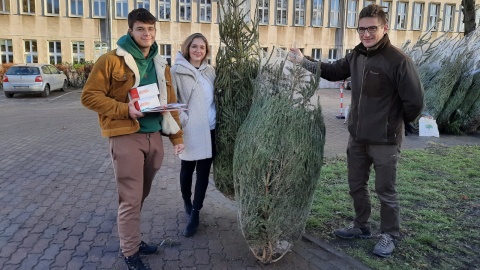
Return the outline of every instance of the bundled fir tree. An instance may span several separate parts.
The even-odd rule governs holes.
[[[234,148],[237,132],[246,117],[251,104],[253,89],[252,81],[257,73],[258,67],[258,25],[255,19],[252,23],[248,21],[249,14],[242,8],[245,4],[245,0],[222,0],[220,4],[221,12],[221,18],[219,26],[221,45],[216,58],[216,65],[215,97],[217,109],[216,139],[217,155],[214,161],[214,176],[216,187],[226,195],[233,195],[234,191],[232,167],[233,163]]]
[[[480,48],[480,27],[465,37],[443,35],[431,42],[431,33],[427,32],[411,47],[407,44],[402,47],[417,64],[421,80],[425,90],[425,102],[426,106],[423,114],[435,118],[441,132],[456,134],[477,131],[480,127],[480,114],[478,105],[480,101],[480,56],[478,52]]]
[[[304,230],[322,164],[325,138],[325,128],[319,100],[315,94],[320,80],[319,74],[313,75],[298,66],[284,67],[285,63],[271,60],[262,64],[254,85],[254,100],[248,116],[239,130],[235,145],[233,168],[235,172],[235,193],[238,206],[239,223],[243,234],[254,255],[263,263],[270,263],[278,260],[289,251],[294,241],[299,240]]]

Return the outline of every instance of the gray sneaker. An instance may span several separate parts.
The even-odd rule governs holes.
[[[346,228],[342,228],[335,231],[335,235],[341,238],[347,239],[358,238],[367,239],[371,237],[371,233],[369,228],[360,228],[356,227],[352,224]]]
[[[381,257],[390,257],[395,247],[394,240],[391,235],[384,233],[385,234],[380,234],[381,239],[380,240],[375,246],[373,250],[373,254],[374,254]]]

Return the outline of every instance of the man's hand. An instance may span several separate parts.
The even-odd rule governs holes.
[[[175,155],[178,155],[182,153],[184,149],[184,144],[178,144],[174,146],[174,151]]]
[[[135,102],[139,100],[139,98],[134,98],[136,99],[132,99],[128,104],[129,111],[129,115],[131,119],[135,119],[135,120],[139,118],[144,116],[144,114],[136,109],[134,105]]]
[[[290,51],[288,55],[288,59],[294,63],[299,63],[303,60],[304,56],[300,50],[301,49],[295,48],[290,48]]]

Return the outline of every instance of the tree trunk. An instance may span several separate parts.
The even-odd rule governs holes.
[[[467,36],[469,33],[474,31],[476,27],[475,18],[476,14],[475,13],[475,0],[462,0],[461,4],[462,6],[462,11],[464,15],[464,17],[463,21],[465,25],[464,31],[464,35]]]

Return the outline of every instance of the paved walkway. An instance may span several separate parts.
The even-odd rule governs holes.
[[[65,93],[55,93],[47,99],[31,98],[0,99],[0,206],[0,269],[125,269],[123,259],[118,257],[118,239],[116,225],[117,195],[106,139],[101,138],[95,114],[79,104],[80,91],[72,90]],[[172,148],[167,140],[164,164],[154,182],[151,195],[147,198],[142,215],[142,233],[145,241],[162,245],[160,254],[146,257],[146,261],[155,269],[367,269],[364,265],[334,249],[317,239],[303,239],[297,242],[292,251],[276,264],[266,266],[256,262],[238,228],[235,203],[226,198],[210,185],[201,215],[201,224],[198,233],[192,238],[186,238],[180,235],[188,220],[184,213],[178,182],[180,162],[173,154]],[[344,153],[348,135],[343,121],[335,118],[339,107],[338,90],[323,90],[321,94],[327,128],[325,155],[332,156]],[[404,147],[423,147],[430,141],[438,143],[455,144],[459,142],[454,138],[427,139],[408,136]],[[461,141],[478,144],[478,137],[463,137]],[[347,90],[345,100],[349,99]]]

